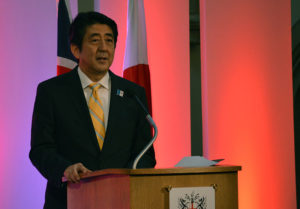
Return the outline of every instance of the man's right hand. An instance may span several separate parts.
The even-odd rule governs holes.
[[[79,174],[81,173],[86,174],[92,172],[92,171],[88,169],[81,163],[78,163],[71,165],[65,169],[64,173],[64,177],[69,181],[76,183],[80,181],[80,177]]]

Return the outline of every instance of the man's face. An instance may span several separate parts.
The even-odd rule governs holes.
[[[94,24],[87,27],[86,32],[83,38],[81,50],[76,46],[71,46],[71,49],[74,55],[79,61],[79,65],[83,72],[85,72],[89,77],[91,76],[102,77],[108,70],[112,63],[114,58],[115,46],[114,40],[113,33],[111,29],[108,25],[102,24]]]

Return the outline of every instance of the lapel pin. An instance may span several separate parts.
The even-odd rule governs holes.
[[[125,96],[124,95],[124,91],[119,89],[117,91],[117,95],[121,97]]]

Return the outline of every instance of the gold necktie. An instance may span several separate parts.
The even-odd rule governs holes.
[[[105,132],[104,113],[103,106],[101,101],[99,97],[98,96],[97,91],[101,86],[102,85],[97,83],[93,83],[88,86],[92,89],[92,93],[89,100],[89,109],[93,124],[96,134],[98,143],[101,151],[102,149],[105,136]]]

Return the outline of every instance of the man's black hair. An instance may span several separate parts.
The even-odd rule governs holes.
[[[117,25],[114,20],[113,20],[105,15],[97,12],[92,11],[90,12],[85,12],[79,13],[71,24],[69,32],[69,39],[71,44],[74,44],[79,47],[80,51],[82,46],[82,42],[88,26],[90,26],[94,24],[103,24],[107,25],[112,29],[114,40],[115,48],[116,46],[118,34]]]

